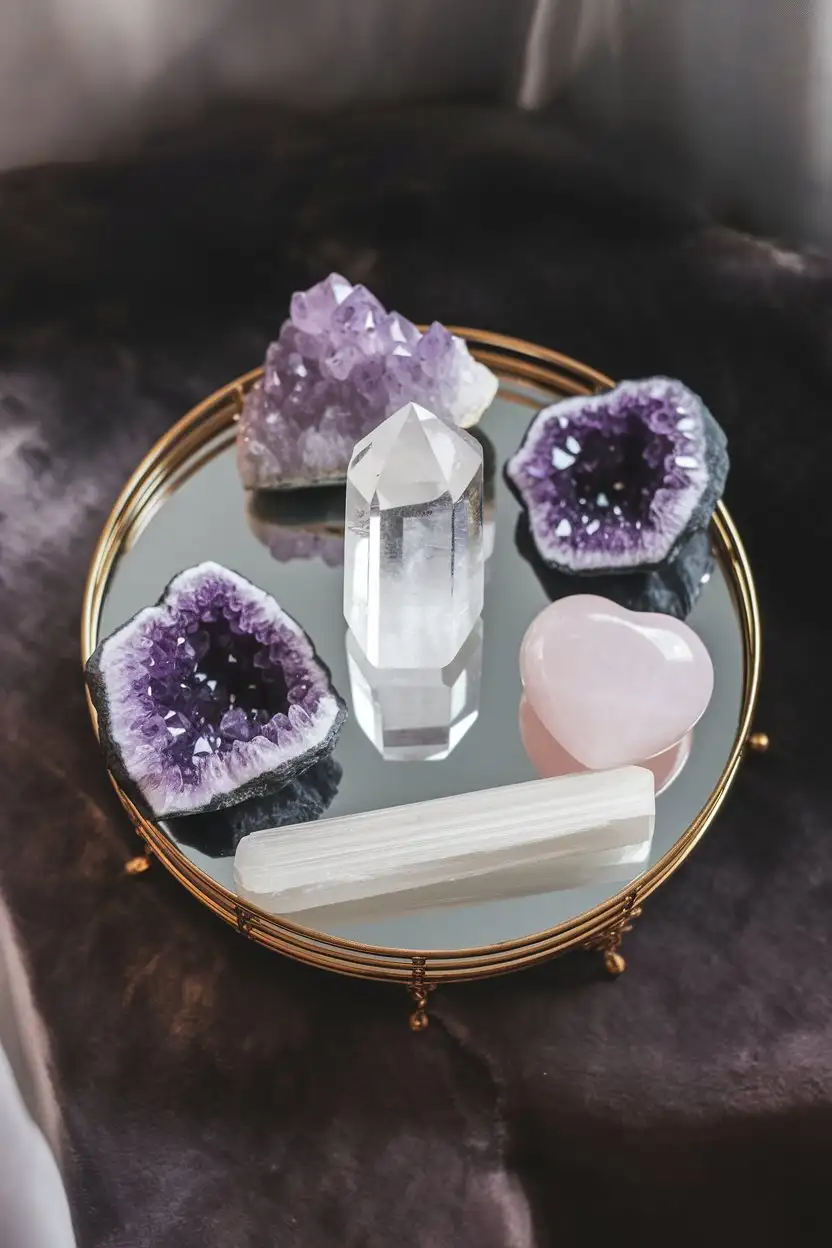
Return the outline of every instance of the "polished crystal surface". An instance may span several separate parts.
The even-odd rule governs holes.
[[[520,650],[520,666],[525,695],[544,728],[575,759],[589,768],[598,769],[634,764],[669,750],[693,728],[709,706],[714,686],[714,666],[706,647],[690,626],[669,616],[631,611],[595,595],[574,595],[551,604],[535,618],[526,633]]]
[[[367,288],[333,274],[309,290],[292,296],[290,316],[267,351],[263,378],[247,395],[238,428],[238,467],[245,487],[272,489],[343,481],[354,444],[404,403],[413,400],[424,404],[449,421],[464,426],[474,424],[493,400],[499,382],[494,374],[470,355],[466,342],[435,321],[424,333],[399,313],[389,312]]]
[[[401,908],[467,904],[533,892],[552,883],[564,863],[574,870],[576,856],[605,854],[630,849],[643,860],[653,834],[655,814],[653,775],[642,768],[626,768],[536,781],[322,821],[308,826],[255,832],[241,841],[235,854],[234,881],[241,896],[271,913],[292,914],[358,902],[396,904]]]
[[[376,668],[369,662],[352,634],[348,632],[346,643],[353,712],[364,733],[385,759],[403,761],[440,760],[448,757],[476,721],[479,711],[482,659],[483,628],[480,620],[451,664],[441,668]]]
[[[344,606],[345,621],[372,665],[381,668],[440,668],[454,659],[482,614],[484,585],[483,526],[483,449],[475,439],[417,404],[408,403],[355,446],[347,477]]]

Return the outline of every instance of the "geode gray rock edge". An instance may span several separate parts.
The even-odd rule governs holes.
[[[100,643],[85,664],[85,676],[97,717],[99,740],[108,768],[122,789],[142,812],[157,819],[221,810],[247,800],[273,794],[332,751],[347,715],[346,705],[331,682],[331,672],[318,655],[308,634],[272,597],[241,575],[209,560],[174,575],[155,604],[142,609]],[[304,748],[298,739],[289,751],[260,734],[229,749],[225,791],[211,790],[210,785],[192,786],[192,800],[168,801],[158,801],[129,765],[115,722],[111,675],[105,670],[113,644],[126,642],[129,649],[131,636],[171,607],[171,602],[183,588],[183,579],[209,575],[233,584],[237,591],[253,596],[256,607],[266,611],[273,624],[287,628],[300,644],[307,670],[312,676],[322,711]],[[296,724],[292,731],[300,738]]]
[[[658,376],[635,380],[629,380],[599,394],[569,398],[541,409],[532,419],[517,450],[504,466],[504,480],[524,511],[537,553],[544,565],[566,574],[582,577],[637,574],[664,567],[676,556],[690,535],[706,528],[722,495],[730,466],[725,433],[700,396],[676,379]],[[529,443],[541,437],[541,429],[556,422],[568,428],[569,421],[578,411],[602,412],[605,406],[628,396],[640,397],[650,387],[664,387],[674,394],[673,402],[684,402],[687,421],[693,415],[701,425],[701,463],[695,467],[703,479],[701,491],[686,518],[666,540],[660,537],[653,542],[657,549],[665,542],[657,557],[628,562],[626,558],[599,560],[592,566],[580,566],[580,551],[569,552],[564,538],[562,559],[546,552],[545,547],[553,544],[554,533],[545,512],[547,504],[538,504],[533,496],[537,484],[528,472],[528,464],[534,453]],[[667,494],[663,478],[654,491],[654,497],[661,489]],[[580,532],[576,515],[569,529]]]
[[[243,836],[267,828],[290,826],[317,821],[325,814],[337,794],[343,772],[342,767],[331,754],[326,754],[276,792],[263,797],[253,797],[231,807],[183,817],[174,817],[166,822],[176,840],[215,858],[232,856]]]
[[[546,565],[541,558],[530,533],[526,512],[520,512],[515,533],[515,542],[519,555],[529,563],[547,597],[552,601],[577,593],[586,593],[590,578],[592,590],[630,610],[665,614],[684,621],[693,609],[704,586],[710,578],[715,564],[709,530],[700,529],[688,534],[674,554],[657,567],[638,572],[629,571],[587,576],[577,576]]]

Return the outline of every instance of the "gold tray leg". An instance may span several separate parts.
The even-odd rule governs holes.
[[[427,1011],[428,995],[436,986],[427,982],[426,977],[426,959],[422,957],[413,957],[413,969],[408,991],[417,1009],[410,1015],[409,1024],[412,1031],[423,1032],[429,1025],[429,1017]]]
[[[750,752],[756,754],[765,754],[770,749],[770,739],[767,733],[760,731],[755,731],[748,736],[747,741],[747,747]]]
[[[624,934],[632,929],[633,923],[642,913],[641,907],[637,905],[637,891],[632,891],[625,899],[623,908],[619,917],[606,931],[586,943],[584,949],[601,951],[605,969],[611,976],[618,976],[626,970],[626,961],[620,951]]]
[[[152,852],[149,845],[145,844],[143,848],[144,852],[126,861],[124,865],[124,871],[126,875],[133,877],[143,874],[149,869],[152,864]]]

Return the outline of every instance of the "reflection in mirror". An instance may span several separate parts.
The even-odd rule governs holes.
[[[542,778],[570,775],[584,772],[588,769],[569,754],[547,731],[535,713],[526,697],[522,695],[519,710],[519,728],[524,747],[533,766]],[[668,789],[681,773],[690,756],[693,740],[693,729],[675,745],[650,759],[638,763],[653,773],[656,797]]]
[[[443,668],[376,668],[369,661],[352,633],[347,631],[346,644],[353,711],[358,724],[384,759],[402,761],[442,760],[450,755],[478,718],[482,667],[483,626],[481,617],[455,658]]]
[[[343,774],[340,764],[331,756],[326,756],[279,791],[264,798],[252,798],[227,809],[168,820],[166,825],[177,842],[190,846],[213,858],[227,857],[234,853],[241,839],[249,833],[268,827],[282,827],[312,822],[321,818],[336,796]]]
[[[543,562],[534,543],[525,514],[520,513],[514,535],[518,552],[534,571],[542,588],[551,601],[575,594],[593,593],[607,598],[630,610],[663,613],[684,620],[690,613],[713,571],[714,561],[709,534],[702,530],[692,533],[675,556],[654,569],[644,572],[590,575],[573,575],[550,567]]]
[[[342,566],[344,561],[344,527],[345,489],[342,484],[330,487],[313,487],[288,491],[250,491],[245,494],[246,518],[252,533],[267,547],[273,558],[282,563],[319,558],[329,567]]]

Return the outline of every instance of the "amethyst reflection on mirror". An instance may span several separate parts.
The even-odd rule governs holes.
[[[319,558],[329,567],[341,567],[344,561],[344,516],[345,494],[343,485],[290,491],[248,491],[246,495],[246,518],[251,531],[277,561],[282,563]]]
[[[246,489],[284,489],[343,481],[354,445],[406,402],[419,402],[449,422],[463,426],[474,424],[493,400],[498,378],[471,356],[465,342],[435,321],[424,334],[401,314],[388,311],[370,291],[334,273],[308,291],[293,295],[290,316],[267,351],[263,377],[246,396],[239,422],[237,442],[238,467]]]
[[[177,574],[156,606],[145,608],[99,645],[86,664],[86,676],[98,717],[100,737],[110,768],[120,784],[156,817],[183,815],[226,807],[277,790],[332,749],[347,712],[306,632],[268,595],[241,576],[215,563],[207,562]]]
[[[657,567],[674,555],[690,533],[705,529],[724,488],[729,463],[725,435],[698,395],[675,379],[658,377],[624,382],[606,393],[565,399],[544,409],[533,418],[521,446],[506,466],[506,480],[527,512],[530,534],[544,564],[574,574],[639,571]]]
[[[332,755],[326,755],[275,793],[246,800],[232,807],[168,820],[168,828],[178,843],[187,845],[213,858],[232,856],[243,836],[268,827],[287,827],[316,821],[324,815],[337,794],[343,773],[342,767]]]

